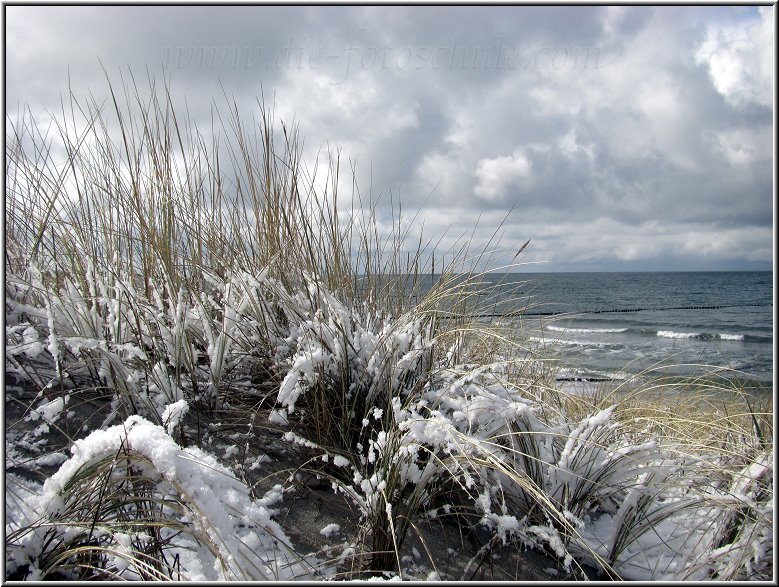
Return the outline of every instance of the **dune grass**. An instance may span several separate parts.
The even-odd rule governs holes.
[[[701,368],[702,378],[680,382],[655,375],[634,386],[573,395],[558,387],[544,355],[524,346],[511,325],[487,323],[490,299],[480,272],[493,268],[497,241],[475,247],[466,234],[447,254],[447,266],[435,272],[436,244],[416,235],[397,209],[388,231],[371,194],[339,194],[340,164],[335,154],[326,169],[306,169],[296,128],[276,125],[274,111],[258,100],[247,123],[233,100],[215,111],[207,134],[177,112],[170,90],[151,81],[141,89],[132,77],[111,90],[108,104],[68,95],[61,112],[42,122],[27,112],[9,124],[6,182],[6,377],[6,408],[17,415],[6,423],[6,498],[11,507],[6,544],[6,578],[263,579],[358,577],[391,573],[412,579],[403,558],[410,535],[422,538],[421,521],[438,520],[487,536],[480,557],[505,544],[539,549],[569,569],[585,564],[614,579],[767,579],[773,575],[773,406],[752,397],[715,370]],[[298,552],[274,517],[285,494],[313,476],[352,504],[356,529],[336,556]],[[250,475],[249,456],[262,471],[258,429],[297,451],[281,483],[262,492]],[[228,422],[240,417],[247,431],[228,433]]]

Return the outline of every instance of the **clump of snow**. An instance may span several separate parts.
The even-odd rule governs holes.
[[[43,352],[45,348],[43,344],[39,341],[39,337],[37,329],[31,326],[26,328],[23,333],[23,343],[25,356],[29,359],[35,359]]]
[[[332,523],[327,525],[320,530],[320,534],[328,538],[340,532],[340,525],[336,523]]]
[[[283,425],[288,425],[289,423],[288,419],[283,410],[274,409],[270,412],[269,419],[270,422]]]
[[[52,452],[38,457],[35,461],[37,465],[42,466],[56,466],[60,465],[67,460],[67,456],[65,454],[57,452]]]
[[[346,467],[350,465],[350,463],[348,459],[340,455],[335,455],[333,458],[333,462],[336,467]]]
[[[70,395],[66,395],[54,399],[39,406],[30,412],[29,416],[32,421],[36,421],[42,418],[46,422],[52,422],[56,420],[66,407],[70,399]]]
[[[561,558],[566,569],[570,569],[573,559],[571,555],[566,548],[562,540],[558,531],[548,526],[529,526],[527,529],[528,533],[536,536],[542,541],[547,544],[558,557]]]
[[[398,575],[393,573],[385,572],[379,576],[371,576],[367,578],[361,580],[368,582],[387,582],[402,581],[402,578]]]
[[[162,421],[168,434],[172,435],[174,430],[180,423],[185,414],[189,411],[189,405],[187,401],[182,398],[166,407],[161,416]]]

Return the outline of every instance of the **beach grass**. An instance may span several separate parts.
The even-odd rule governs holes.
[[[110,87],[106,104],[70,93],[50,120],[37,120],[29,110],[8,123],[6,185],[6,498],[10,511],[6,536],[6,579],[305,579],[385,577],[442,578],[423,526],[434,520],[482,542],[458,578],[468,578],[501,547],[536,549],[568,572],[626,579],[770,579],[773,575],[773,406],[770,397],[748,389],[734,374],[699,365],[699,378],[669,378],[660,368],[634,381],[572,393],[555,381],[553,361],[522,341],[513,325],[483,319],[492,312],[483,272],[495,269],[500,242],[475,243],[465,234],[444,256],[395,208],[388,227],[373,195],[343,189],[337,153],[321,168],[306,168],[296,128],[277,124],[273,109],[258,100],[248,121],[234,99],[215,109],[206,132],[179,111],[168,85],[130,78]],[[284,500],[307,489],[314,479],[351,511],[341,543],[317,550],[304,550],[278,520]],[[412,543],[424,549],[428,565],[408,563]]]

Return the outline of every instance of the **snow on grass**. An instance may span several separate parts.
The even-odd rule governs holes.
[[[68,458],[65,454],[56,452],[52,452],[38,457],[35,461],[37,465],[42,466],[58,466],[65,462]]]
[[[521,400],[483,369],[463,377],[447,376],[425,390],[418,401],[402,404],[394,397],[392,405],[400,437],[393,446],[394,461],[407,458],[398,469],[405,482],[416,485],[433,477],[443,478],[452,475],[452,464],[435,468],[432,463],[443,463],[447,455],[465,455],[474,462],[483,457],[508,466],[536,481],[533,492],[513,474],[495,477],[482,468],[458,465],[468,488],[473,487],[479,509],[485,513],[482,520],[504,543],[515,537],[527,545],[545,545],[570,568],[573,553],[593,564],[606,563],[624,578],[644,580],[669,580],[707,577],[707,567],[697,564],[711,548],[711,541],[723,533],[712,530],[710,518],[724,515],[713,504],[728,502],[727,494],[718,492],[715,497],[694,496],[677,484],[676,466],[691,466],[663,450],[654,439],[635,443],[614,418],[615,405],[589,415],[577,423],[563,420],[555,426],[542,423],[532,402]],[[361,495],[358,501],[366,511],[379,505],[377,498],[386,488],[387,473],[364,476],[355,472],[354,487]],[[729,493],[753,505],[746,496],[753,479],[768,476],[767,459],[761,456],[741,472]],[[369,465],[384,463],[389,431],[380,430],[368,441],[364,461]],[[754,556],[742,563],[747,572],[772,547],[764,530],[754,536]],[[738,563],[723,569],[719,576],[739,575]],[[421,467],[417,460],[420,454],[441,454]],[[495,441],[499,436],[517,445],[508,451]],[[520,508],[511,515],[512,507],[523,502],[529,509]],[[516,498],[494,501],[499,494]],[[534,524],[529,522],[528,513],[535,510]],[[731,552],[713,549],[714,553],[725,555]],[[543,493],[541,509],[537,490]],[[770,522],[764,512],[761,519]]]
[[[96,431],[73,445],[70,458],[44,483],[40,496],[30,501],[29,510],[41,513],[41,525],[22,539],[15,555],[17,563],[21,560],[20,551],[36,566],[36,549],[42,548],[43,535],[51,523],[63,523],[64,541],[80,525],[77,519],[69,520],[69,513],[80,506],[73,491],[85,472],[107,458],[112,459],[124,451],[143,457],[147,462],[145,475],[155,480],[163,493],[178,488],[187,513],[181,518],[197,541],[183,541],[179,548],[172,548],[171,554],[192,565],[183,564],[179,572],[190,580],[260,579],[291,579],[306,575],[307,571],[297,560],[293,552],[285,546],[289,541],[279,525],[271,518],[273,510],[249,497],[247,487],[212,457],[195,447],[181,449],[164,429],[138,416],[131,416],[123,424]],[[128,547],[128,542],[109,532],[104,534],[104,540],[121,555]],[[112,572],[121,576],[130,565],[116,565]],[[277,502],[281,492],[276,491],[265,503]],[[192,558],[191,548],[196,548],[198,563]]]
[[[168,435],[172,435],[174,430],[179,424],[184,416],[189,410],[189,405],[186,400],[182,399],[167,406],[163,412],[161,417]]]
[[[70,399],[70,395],[65,395],[65,396],[53,399],[39,406],[29,413],[31,420],[36,421],[41,418],[47,422],[54,422],[64,410]]]
[[[98,431],[73,446],[73,455],[46,484],[41,509],[49,516],[61,516],[66,483],[87,463],[115,454],[123,444],[149,460],[155,473],[201,513],[186,520],[212,544],[212,550],[185,543],[213,562],[202,566],[189,552],[180,554],[192,577],[291,576],[304,572],[274,545],[272,535],[286,542],[270,513],[247,498],[247,489],[211,457],[195,448],[180,449],[170,437],[185,417],[193,394],[174,370],[196,356],[187,340],[203,336],[207,368],[193,371],[210,390],[233,363],[232,354],[245,351],[239,325],[257,318],[242,314],[253,308],[277,316],[262,300],[286,298],[285,321],[274,323],[279,330],[266,338],[282,376],[269,421],[288,427],[310,408],[311,397],[327,386],[350,380],[349,401],[366,405],[348,424],[361,436],[351,459],[342,447],[328,447],[300,432],[287,431],[284,440],[321,453],[321,463],[349,474],[339,487],[357,504],[365,520],[393,519],[406,507],[424,509],[430,487],[460,481],[486,525],[501,542],[515,541],[548,549],[568,564],[572,555],[596,565],[605,560],[624,578],[664,580],[742,575],[749,571],[765,572],[765,560],[772,552],[771,501],[764,490],[773,473],[768,452],[734,472],[731,485],[702,492],[674,472],[681,462],[652,439],[629,437],[614,416],[619,406],[596,410],[576,422],[562,412],[550,419],[548,407],[523,397],[505,381],[502,365],[463,368],[433,365],[427,357],[437,341],[419,318],[380,319],[352,310],[334,298],[321,283],[309,283],[308,295],[284,293],[279,282],[235,276],[237,286],[220,286],[222,319],[211,325],[204,304],[189,307],[180,290],[174,304],[156,299],[157,316],[166,308],[160,343],[149,337],[146,344],[159,344],[167,361],[130,342],[76,335],[75,327],[119,331],[117,318],[99,321],[81,296],[75,296],[78,312],[64,325],[59,322],[67,304],[52,294],[40,316],[43,326],[20,324],[6,329],[13,360],[43,360],[39,329],[49,327],[48,355],[68,370],[80,373],[70,362],[96,352],[103,373],[122,371],[131,388],[148,390],[150,416],[158,418],[164,429],[135,415],[121,425]],[[44,402],[29,412],[30,418],[54,422],[68,405],[71,394]],[[131,577],[135,568],[124,554],[128,542],[115,533],[116,567]],[[39,458],[39,465],[56,465],[64,457],[53,454]],[[247,562],[245,551],[249,543],[263,563]],[[406,495],[404,504],[394,503],[392,495]],[[734,542],[722,543],[722,537],[736,532]],[[253,519],[240,530],[236,519]],[[113,374],[102,381],[120,382]]]

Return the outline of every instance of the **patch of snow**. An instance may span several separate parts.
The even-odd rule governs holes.
[[[35,461],[36,465],[41,466],[56,466],[60,465],[67,460],[68,457],[64,454],[59,452],[52,452],[39,457]]]
[[[181,420],[189,410],[189,405],[186,400],[180,398],[180,400],[171,404],[166,407],[161,416],[162,421],[168,434],[172,435],[175,428],[179,425]]]
[[[333,462],[335,466],[340,467],[344,467],[349,466],[350,462],[349,460],[344,457],[340,455],[335,455],[333,458]]]
[[[268,418],[270,422],[283,425],[288,425],[289,423],[288,419],[286,415],[283,410],[274,409],[270,413],[269,418]]]
[[[340,524],[332,523],[327,525],[320,530],[320,534],[325,537],[330,537],[340,532]]]
[[[70,399],[70,394],[57,398],[39,406],[30,412],[29,416],[32,421],[36,421],[41,418],[46,422],[52,422],[56,420],[62,412]]]

